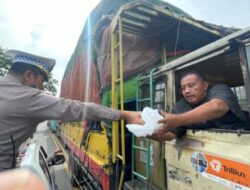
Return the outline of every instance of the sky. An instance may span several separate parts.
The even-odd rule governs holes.
[[[101,0],[0,0],[0,46],[5,49],[16,49],[55,59],[56,61],[56,65],[53,70],[53,76],[58,80],[60,85],[66,66],[74,50],[81,32],[84,26],[85,21],[88,15],[91,11],[98,3]],[[57,90],[61,89],[58,85]]]
[[[60,85],[66,66],[73,52],[86,20],[87,16],[100,0],[16,0],[0,0],[0,46],[5,49],[16,49],[25,51],[39,55],[56,59],[56,65],[52,73],[54,77],[58,80]],[[244,28],[250,25],[250,13],[249,9],[250,5],[250,0],[165,0],[168,2],[182,9],[196,19],[228,27]],[[59,85],[56,89],[60,89]]]

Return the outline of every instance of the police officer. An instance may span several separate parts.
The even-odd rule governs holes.
[[[31,136],[40,122],[51,119],[66,121],[99,120],[118,120],[122,119],[126,120],[130,123],[142,123],[140,113],[136,112],[115,110],[90,102],[83,102],[67,99],[59,98],[46,94],[42,91],[44,82],[48,80],[48,76],[55,64],[55,60],[16,50],[10,50],[5,53],[12,59],[12,65],[7,75],[0,78],[0,159],[0,171],[12,168],[15,164],[15,158],[19,145],[29,137]]]

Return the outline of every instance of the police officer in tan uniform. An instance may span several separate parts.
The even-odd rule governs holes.
[[[68,99],[59,98],[46,94],[42,91],[43,87],[43,82],[48,80],[48,76],[55,64],[55,60],[15,50],[10,50],[5,53],[12,58],[12,64],[11,68],[6,76],[0,78],[0,171],[12,168],[15,164],[15,159],[19,145],[29,137],[31,136],[40,122],[51,119],[66,121],[99,120],[118,120],[122,119],[126,120],[130,123],[142,123],[140,113],[136,112],[114,110],[94,103],[77,101]]]

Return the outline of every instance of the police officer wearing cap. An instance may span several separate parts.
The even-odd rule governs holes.
[[[43,82],[48,80],[48,76],[55,64],[55,60],[16,50],[10,50],[5,53],[12,59],[12,65],[7,75],[0,78],[0,150],[0,171],[1,171],[15,167],[15,158],[19,145],[28,138],[31,137],[38,124],[43,121],[52,119],[65,121],[100,120],[118,120],[122,119],[126,120],[130,123],[144,123],[141,119],[140,113],[136,112],[115,110],[94,103],[77,101],[68,99],[59,98],[46,94],[42,91],[43,87]]]

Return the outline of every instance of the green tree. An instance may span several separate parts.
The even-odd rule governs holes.
[[[48,77],[48,81],[44,86],[45,90],[49,91],[54,95],[58,94],[57,93],[57,91],[56,87],[58,84],[58,80],[53,78],[54,77],[50,74]]]
[[[0,76],[4,76],[7,72],[9,70],[11,62],[10,59],[8,59],[4,53],[4,51],[0,46]]]
[[[5,54],[4,51],[5,50],[1,48],[1,45],[0,48],[0,76],[4,76],[8,71],[10,69],[11,61]],[[48,82],[44,85],[46,86],[44,86],[45,90],[49,91],[54,95],[56,95],[57,92],[56,85],[58,85],[58,81],[56,79],[55,80],[51,74],[50,73],[49,78]]]

